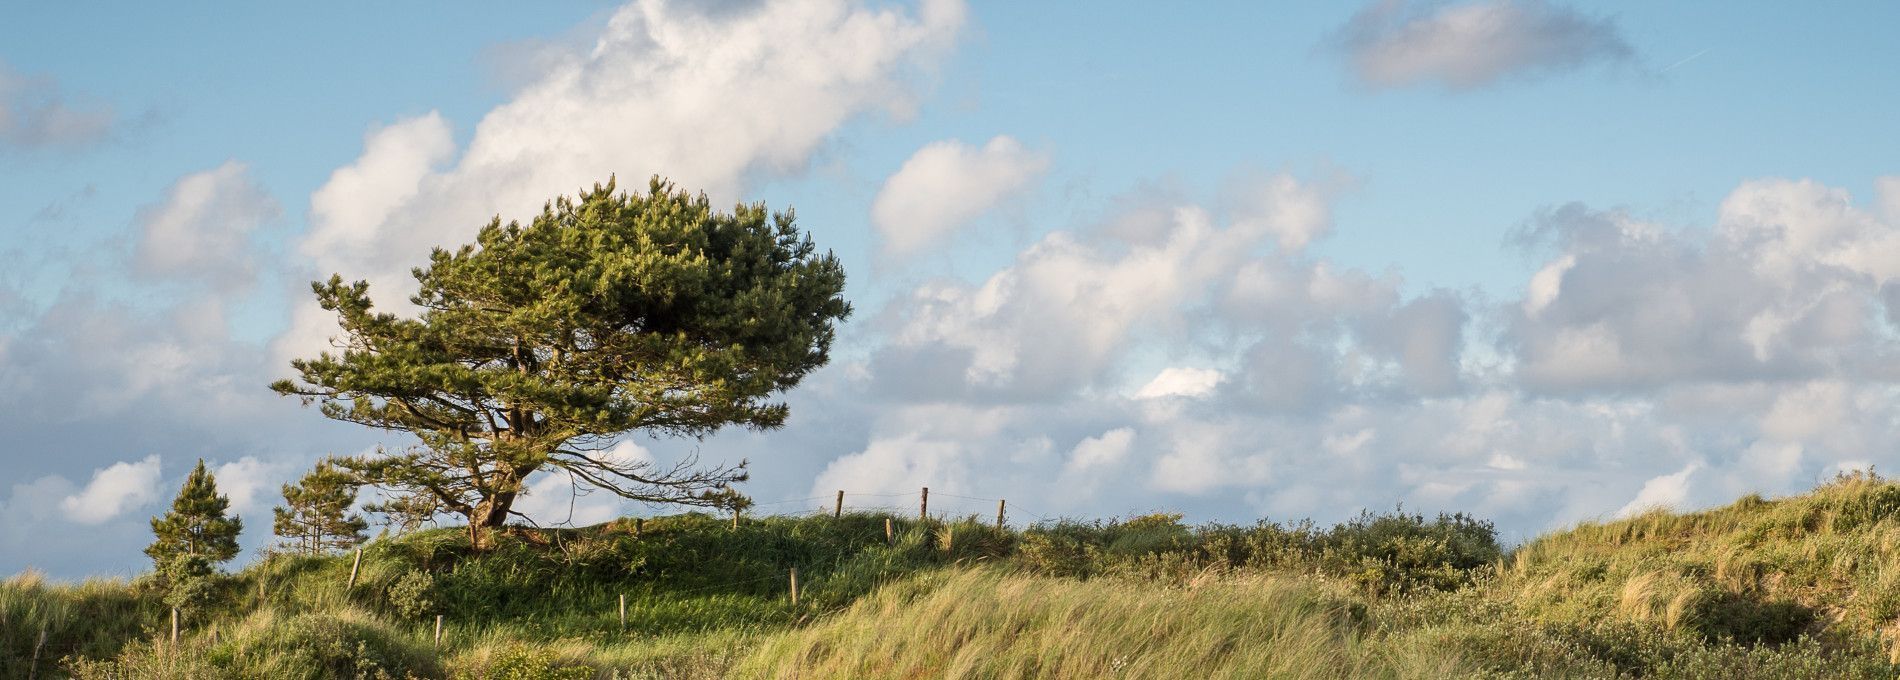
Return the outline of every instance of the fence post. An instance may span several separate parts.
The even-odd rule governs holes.
[[[845,492],[842,490],[837,491],[837,492],[834,510],[834,518],[841,518]]]
[[[635,518],[634,529],[634,534],[637,539],[642,537],[644,520],[643,518]]]
[[[175,645],[178,641],[180,624],[179,617],[179,611],[177,607],[171,608],[170,623],[170,642]]]
[[[618,612],[620,629],[623,633],[626,628],[626,599],[624,593],[619,595],[619,607]]]
[[[46,641],[46,631],[43,626],[39,632],[38,639],[34,647],[33,654],[28,676],[28,680],[36,680],[37,674],[37,663]]]
[[[923,487],[921,492],[920,509],[920,521],[928,519],[928,496],[929,492],[928,487]]]
[[[362,548],[358,548],[355,552],[351,570],[345,590],[353,589],[355,583],[357,579],[359,569],[362,557]]]
[[[798,573],[795,566],[790,569],[790,593],[792,605],[796,606],[798,602],[799,589],[798,588]]]
[[[885,532],[888,546],[894,546],[894,531],[892,518],[886,517],[884,523]]]
[[[435,617],[434,637],[433,642],[435,649],[439,650],[442,637],[442,633],[443,615],[439,614]]]
[[[732,529],[736,531],[739,527],[740,521],[740,509],[736,505],[733,509],[732,522]]]
[[[1004,529],[1005,517],[1006,499],[999,499],[998,506],[996,523],[997,529]]]

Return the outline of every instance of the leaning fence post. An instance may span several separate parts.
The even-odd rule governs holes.
[[[928,498],[929,492],[928,487],[923,487],[921,492],[920,509],[920,521],[928,520]]]
[[[435,616],[434,638],[433,642],[435,649],[439,650],[442,637],[442,633],[443,615],[439,614]]]
[[[37,676],[37,663],[46,641],[46,631],[43,626],[39,632],[38,639],[34,647],[31,664],[29,668],[28,676],[29,680],[35,680]]]
[[[887,541],[887,545],[894,546],[894,531],[892,518],[886,517],[884,521],[884,525]]]
[[[619,605],[618,612],[620,629],[623,633],[626,628],[626,598],[623,592],[619,597]]]
[[[1006,501],[1006,499],[999,499],[998,506],[996,524],[997,528],[1000,529],[1004,528]]]
[[[355,552],[351,570],[346,586],[346,590],[353,588],[357,578],[362,558],[362,549],[358,548]]]
[[[845,492],[842,490],[837,491],[837,492],[834,510],[834,518],[841,518]]]
[[[796,606],[798,602],[799,589],[798,588],[798,573],[795,566],[790,569],[790,595],[792,605]]]

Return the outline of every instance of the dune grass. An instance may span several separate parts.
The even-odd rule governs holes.
[[[1397,647],[1362,634],[1364,608],[1351,596],[1319,582],[1267,576],[1215,578],[1180,586],[1101,579],[1085,581],[1005,573],[992,568],[941,573],[882,591],[808,627],[769,638],[733,672],[736,677],[778,678],[913,677],[974,678],[1443,678],[1470,675],[1456,654],[1421,646]]]
[[[1795,498],[1755,498],[1697,514],[1653,513],[1551,533],[1506,554],[1487,523],[1461,515],[1370,514],[1330,528],[1308,523],[1186,526],[1171,514],[1092,522],[1059,521],[1008,531],[974,520],[894,520],[895,541],[885,542],[884,515],[750,518],[734,531],[727,518],[692,514],[596,527],[513,532],[489,552],[472,553],[459,529],[424,531],[370,542],[354,587],[347,587],[351,557],[269,557],[223,579],[209,607],[185,613],[179,642],[169,642],[168,612],[153,579],[53,584],[29,572],[0,582],[0,678],[325,678],[1128,677],[1865,678],[1900,677],[1900,485],[1855,474]],[[801,601],[790,602],[787,571],[799,569]],[[439,647],[433,635],[438,614],[445,624]],[[624,628],[617,611],[620,596],[628,598]]]

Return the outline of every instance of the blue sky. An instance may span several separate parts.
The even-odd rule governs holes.
[[[262,389],[324,331],[302,284],[334,270],[391,289],[430,246],[462,243],[482,223],[618,173],[624,181],[662,172],[717,198],[797,207],[801,225],[844,258],[856,309],[829,366],[788,396],[795,416],[782,432],[721,434],[704,442],[628,440],[642,455],[750,457],[761,501],[916,487],[995,498],[1045,514],[1105,515],[1172,507],[1201,520],[1347,516],[1366,506],[1476,511],[1516,536],[1659,504],[1695,508],[1750,491],[1793,493],[1842,468],[1893,463],[1895,323],[1900,319],[1900,137],[1891,133],[1900,51],[1884,33],[1900,16],[1889,2],[1827,5],[1513,2],[1231,3],[1186,11],[1132,1],[1077,10],[1038,3],[662,2],[629,3],[134,7],[104,15],[64,4],[9,8],[0,29],[0,336],[0,456],[15,473],[0,485],[0,572],[36,565],[63,577],[138,570],[144,526],[200,455],[218,466],[262,546],[277,488],[318,457],[403,441],[329,422]],[[595,494],[580,505],[584,519],[633,510]],[[567,508],[567,488],[543,479],[541,509]]]

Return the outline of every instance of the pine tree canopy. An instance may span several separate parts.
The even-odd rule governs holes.
[[[293,552],[313,555],[352,548],[363,541],[367,522],[361,516],[350,512],[355,500],[359,486],[353,474],[336,467],[333,461],[325,460],[320,462],[296,484],[287,484],[281,489],[286,503],[274,510],[274,531]]]
[[[218,493],[214,479],[200,458],[173,503],[170,511],[161,517],[153,518],[151,524],[156,539],[145,551],[162,571],[178,557],[201,558],[211,563],[223,562],[234,558],[239,552],[237,539],[242,527],[240,519],[226,515],[229,504],[228,498]]]
[[[836,322],[849,316],[842,266],[830,252],[820,254],[789,211],[769,214],[763,204],[739,205],[730,213],[713,211],[705,195],[692,196],[655,177],[645,194],[616,193],[613,181],[573,198],[556,198],[529,224],[489,222],[471,245],[434,251],[427,266],[416,269],[418,317],[373,312],[367,282],[344,283],[340,275],[312,285],[321,306],[336,313],[343,332],[336,340],[339,351],[291,362],[298,378],[272,384],[277,392],[319,402],[326,417],[418,435],[421,445],[402,452],[339,461],[374,485],[431,494],[475,527],[501,527],[529,475],[552,469],[633,500],[706,505],[719,502],[729,484],[745,479],[744,463],[703,468],[693,459],[666,466],[606,454],[617,438],[629,432],[702,437],[730,424],[768,430],[784,423],[789,409],[773,398],[827,361]]]

